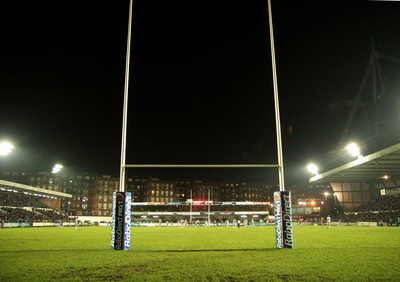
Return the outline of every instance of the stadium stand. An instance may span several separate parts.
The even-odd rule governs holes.
[[[18,195],[10,193],[0,193],[0,221],[5,222],[48,222],[65,221],[69,221],[69,218],[67,214],[59,213],[55,210],[49,208],[33,197],[22,197]]]
[[[349,212],[335,216],[334,215],[334,220],[339,221],[346,223],[365,222],[377,222],[378,225],[399,226],[400,220],[400,199],[397,194],[394,196],[383,196],[375,200],[366,203],[356,208]]]

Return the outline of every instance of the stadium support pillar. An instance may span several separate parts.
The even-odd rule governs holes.
[[[274,206],[275,224],[276,246],[277,249],[289,248],[293,248],[293,239],[292,220],[291,197],[290,191],[281,191],[277,192],[274,192]]]
[[[112,250],[130,250],[130,234],[131,212],[131,192],[114,192],[113,195],[112,218],[111,246]]]

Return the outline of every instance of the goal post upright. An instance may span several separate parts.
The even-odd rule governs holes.
[[[120,176],[119,191],[124,193],[125,189],[125,176],[126,152],[127,126],[128,106],[129,80],[130,60],[131,38],[132,16],[132,12],[133,0],[130,0],[129,7],[128,29],[127,38],[126,60],[125,75],[124,93],[123,108],[122,134],[121,141],[121,155],[120,172]]]
[[[268,9],[269,23],[271,54],[272,67],[273,83],[274,96],[275,118],[276,129],[277,149],[278,163],[279,181],[279,185],[280,191],[285,191],[284,182],[283,162],[282,145],[281,135],[280,116],[279,106],[278,89],[277,77],[276,64],[275,49],[274,45],[273,24],[272,17],[271,0],[268,0]]]
[[[276,248],[280,249],[287,248],[293,248],[292,212],[290,191],[285,191],[284,178],[283,161],[280,116],[279,108],[278,89],[276,65],[275,49],[274,45],[273,22],[271,4],[271,0],[268,0],[268,11],[269,25],[271,53],[272,66],[273,84],[274,96],[276,129],[277,147],[278,163],[279,185],[279,192],[274,192],[274,204],[275,226]]]
[[[129,5],[129,13],[128,26],[126,55],[125,78],[124,90],[123,109],[122,134],[121,143],[121,158],[120,171],[119,192],[113,192],[111,232],[111,241],[110,245],[112,250],[130,250],[130,238],[131,216],[131,192],[125,192],[125,174],[126,152],[126,142],[128,107],[129,76],[130,60],[131,35],[132,17],[132,12],[133,0],[130,0]]]

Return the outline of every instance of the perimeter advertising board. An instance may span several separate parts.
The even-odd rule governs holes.
[[[277,192],[274,192],[274,204],[275,226],[276,248],[280,249],[285,248],[293,248],[293,240],[292,219],[291,196],[289,191],[281,191]]]
[[[130,215],[131,207],[131,192],[114,192],[113,195],[112,221],[111,248],[114,250],[130,250],[130,233],[131,213]]]

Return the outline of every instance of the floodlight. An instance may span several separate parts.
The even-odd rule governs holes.
[[[2,141],[1,143],[0,141],[0,156],[5,156],[9,154],[14,148],[14,147],[11,143],[6,141]]]
[[[53,167],[52,172],[53,173],[58,173],[63,167],[61,164],[57,164]]]
[[[317,175],[318,174],[318,170],[319,170],[317,166],[314,164],[312,163],[307,166],[308,171],[312,173]]]
[[[349,143],[351,144],[348,144],[345,148],[350,155],[354,157],[361,157],[360,153],[360,149],[358,145],[354,143]]]

